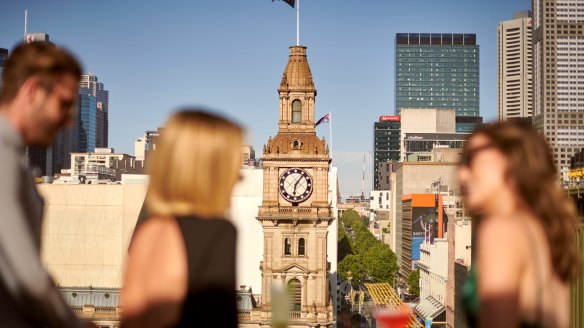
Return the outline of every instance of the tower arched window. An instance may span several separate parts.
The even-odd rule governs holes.
[[[284,255],[291,255],[291,242],[290,238],[285,238],[284,249]]]
[[[300,100],[297,99],[292,102],[292,123],[297,123],[295,124],[301,123],[302,119],[302,105]]]
[[[302,289],[301,284],[299,280],[294,278],[295,279],[291,279],[288,283],[289,299],[290,299],[291,311],[301,311],[301,303]]]
[[[298,255],[300,256],[304,256],[305,254],[305,240],[304,238],[300,238],[298,242]]]

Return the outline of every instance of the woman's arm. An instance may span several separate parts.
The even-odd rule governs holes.
[[[478,291],[480,300],[479,321],[479,327],[497,327],[501,328],[512,327],[519,327],[520,320],[519,297],[519,288],[521,269],[524,262],[520,239],[521,234],[517,229],[517,223],[508,218],[490,218],[481,222],[477,230],[477,252],[476,256]]]
[[[187,264],[186,253],[180,229],[174,219],[153,217],[139,226],[131,246],[127,263],[124,291],[122,295],[122,314],[124,327],[162,327],[172,325],[180,319],[181,312],[187,289]]]

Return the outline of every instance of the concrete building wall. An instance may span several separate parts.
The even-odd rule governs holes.
[[[584,95],[581,90],[584,77],[584,28],[582,24],[584,5],[583,1],[561,0],[548,1],[538,0],[532,0],[533,22],[533,61],[534,85],[533,122],[534,126],[546,139],[553,151],[555,164],[564,180],[568,181],[569,158],[584,146],[584,122],[583,118],[584,108]]]
[[[448,258],[448,243],[446,239],[435,239],[434,244],[426,243],[422,244],[420,248],[420,260],[419,264],[420,270],[420,299],[424,299],[430,296],[444,305],[446,300],[446,283],[448,279],[448,263],[446,259]]]
[[[38,188],[45,201],[45,215],[43,225],[41,258],[59,286],[86,287],[121,288],[128,246],[141,208],[146,194],[148,180],[143,175],[141,180],[130,184],[114,185],[95,185],[39,184]],[[261,226],[256,219],[259,205],[262,201],[263,171],[259,169],[241,169],[242,181],[236,185],[231,202],[230,218],[238,230],[237,251],[237,285],[251,286],[254,294],[261,293],[261,275],[259,264],[263,257],[263,236]],[[328,227],[327,250],[332,273],[336,272],[337,264],[337,219]],[[330,194],[334,213],[336,212],[336,168],[332,168],[329,181],[333,182],[329,188],[335,192]]]
[[[121,288],[124,262],[127,254],[127,250],[147,189],[147,185],[70,185],[40,184],[39,191],[45,200],[45,215],[42,230],[42,245],[41,254],[42,260],[59,286]]]
[[[528,12],[517,14],[515,18],[511,20],[501,22],[498,26],[498,103],[498,120],[504,121],[510,118],[531,117],[533,113],[533,86],[532,21]]]
[[[404,140],[407,133],[456,133],[456,110],[452,109],[434,109],[430,108],[424,109],[415,109],[405,108],[401,110],[401,118],[400,159],[405,161],[405,147]]]
[[[397,192],[397,176],[396,172],[391,172],[391,190],[393,191],[391,195],[390,214],[390,247],[395,253],[397,248],[396,242],[397,244],[397,219],[396,221],[397,213],[397,196],[396,198]]]
[[[432,162],[404,162],[398,164],[396,175],[396,193],[395,197],[396,203],[395,209],[396,215],[395,221],[396,245],[395,251],[398,258],[398,265],[402,265],[401,256],[402,258],[402,195],[418,193],[425,193],[434,182],[440,179],[443,186],[449,186],[454,193],[459,194],[459,185],[457,177],[457,170],[458,164],[445,162],[438,163]]]

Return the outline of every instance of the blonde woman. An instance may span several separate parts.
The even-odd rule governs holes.
[[[236,231],[232,223],[225,219],[233,187],[238,180],[242,157],[242,129],[225,119],[202,111],[181,111],[170,118],[162,132],[149,166],[151,181],[146,203],[150,217],[138,227],[130,247],[122,301],[123,325],[129,327],[237,327],[235,272],[235,253]]]

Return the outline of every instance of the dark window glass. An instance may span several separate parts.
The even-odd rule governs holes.
[[[431,44],[436,45],[440,45],[441,43],[441,35],[439,34],[432,34],[431,37]]]
[[[462,34],[453,34],[453,45],[463,45],[464,41],[463,36]]]
[[[406,33],[397,33],[396,38],[396,43],[399,44],[408,44],[408,34]]]
[[[302,108],[300,100],[297,99],[292,102],[292,123],[301,123],[302,119]]]
[[[286,238],[285,241],[285,255],[291,255],[291,242],[290,238]]]
[[[429,45],[430,43],[430,34],[420,34],[420,44],[425,45]]]
[[[305,254],[305,240],[304,238],[300,238],[298,242],[298,255],[300,256],[304,256]]]
[[[445,45],[451,45],[452,43],[452,39],[453,35],[451,34],[442,34],[442,44]]]
[[[412,33],[410,34],[409,35],[409,44],[419,44],[419,37],[420,35],[416,33]]]
[[[467,45],[476,45],[476,35],[474,34],[465,34],[464,37],[464,44]]]

